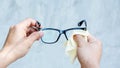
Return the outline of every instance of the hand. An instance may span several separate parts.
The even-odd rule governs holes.
[[[31,28],[33,26],[38,27],[40,28],[39,24],[38,26],[35,20],[31,19],[27,19],[18,24],[10,27],[10,29],[5,43],[1,51],[0,52],[0,68],[4,68],[6,67],[11,63],[22,57],[26,55],[29,50],[34,42],[37,40],[38,40],[43,36],[43,32],[39,32]]]
[[[102,51],[102,46],[101,42],[92,36],[90,35],[89,34],[88,39],[86,42],[83,36],[79,35],[75,35],[74,38],[74,39],[76,42],[78,46],[77,53],[79,62],[81,63],[81,68],[100,68],[100,62]]]

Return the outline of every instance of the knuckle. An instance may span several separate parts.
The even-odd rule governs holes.
[[[102,42],[99,40],[97,40],[97,44],[100,45],[102,45]]]
[[[27,18],[26,20],[30,21],[34,19],[31,18]]]
[[[14,25],[10,26],[10,29],[13,29],[14,26],[12,26]]]
[[[30,22],[35,22],[37,21],[31,18],[27,18],[26,20],[25,18],[25,21]]]
[[[19,26],[18,25],[14,25],[13,28],[14,29],[18,29]]]

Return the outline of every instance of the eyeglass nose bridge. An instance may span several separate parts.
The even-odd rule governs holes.
[[[60,38],[60,37],[63,33],[65,37],[68,41],[68,38],[66,34],[66,30],[60,30],[60,34],[58,38]]]

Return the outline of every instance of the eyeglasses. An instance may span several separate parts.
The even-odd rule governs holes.
[[[44,28],[40,29],[44,32],[44,35],[41,39],[42,42],[48,44],[53,44],[57,42],[62,34],[64,34],[64,35],[67,41],[68,39],[71,35],[73,32],[74,31],[85,30],[86,32],[87,28],[87,22],[84,20],[83,20],[78,23],[78,27],[66,29],[67,30],[62,30],[54,28]],[[81,26],[84,24],[84,27]]]

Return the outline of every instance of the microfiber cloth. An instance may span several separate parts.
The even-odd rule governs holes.
[[[69,58],[70,56],[70,59],[71,63],[75,63],[74,62],[77,57],[77,45],[75,41],[73,40],[73,36],[77,34],[79,34],[83,36],[86,41],[87,41],[87,36],[89,35],[88,31],[82,30],[78,30],[80,31],[74,31],[70,38],[68,40],[65,45],[66,49],[65,50],[66,56],[67,54]]]

